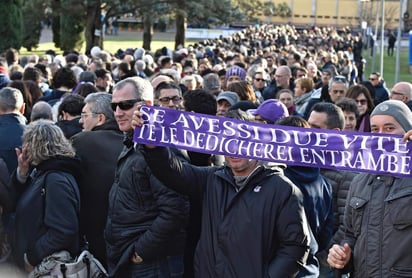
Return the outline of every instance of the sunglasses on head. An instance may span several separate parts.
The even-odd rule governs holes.
[[[111,107],[113,111],[117,111],[116,110],[118,106],[121,110],[128,110],[134,107],[135,104],[139,102],[144,102],[144,100],[140,99],[134,99],[130,100],[126,100],[118,102],[113,102],[111,103]]]
[[[347,81],[345,77],[343,76],[338,75],[338,76],[333,77],[333,81],[338,82],[346,83]]]

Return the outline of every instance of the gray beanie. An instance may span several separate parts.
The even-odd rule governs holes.
[[[405,132],[406,132],[412,129],[412,113],[408,106],[404,102],[397,100],[387,100],[377,105],[371,113],[371,117],[377,115],[387,115],[391,116],[401,125]]]

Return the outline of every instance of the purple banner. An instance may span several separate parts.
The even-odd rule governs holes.
[[[412,142],[403,142],[402,137],[398,135],[394,135],[336,131],[272,125],[241,121],[233,119],[200,114],[150,106],[142,106],[141,111],[146,124],[134,130],[134,141],[138,143],[179,148],[198,152],[256,159],[257,160],[278,162],[290,165],[312,166],[340,170],[359,171],[380,174],[390,174],[401,177],[411,177],[411,160]]]

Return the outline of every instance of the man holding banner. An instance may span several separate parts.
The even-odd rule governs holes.
[[[303,205],[303,199],[301,191],[293,184],[277,169],[268,167],[256,160],[241,157],[225,156],[226,166],[197,167],[180,161],[166,148],[156,147],[146,144],[145,157],[147,162],[155,176],[177,192],[196,197],[202,200],[201,224],[201,233],[195,255],[195,277],[293,277],[305,263],[309,247],[309,232]],[[142,112],[136,111],[134,115],[134,126],[143,126]]]
[[[345,216],[345,237],[341,245],[336,244],[329,250],[328,261],[329,265],[336,269],[343,269],[343,273],[352,272],[355,277],[412,277],[412,255],[411,251],[412,245],[412,181],[411,177],[403,178],[396,177],[390,174],[376,174],[360,173],[352,182],[346,203]],[[397,134],[401,135],[412,129],[412,114],[408,107],[403,102],[396,100],[389,100],[378,104],[371,114],[371,133]],[[406,134],[405,139],[411,137]]]

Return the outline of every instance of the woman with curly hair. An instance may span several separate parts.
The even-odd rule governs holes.
[[[69,261],[71,257],[78,255],[79,249],[79,221],[80,199],[78,187],[76,180],[80,175],[80,162],[75,156],[75,152],[71,145],[70,141],[66,139],[61,129],[51,121],[42,119],[28,124],[23,135],[23,145],[22,150],[16,149],[16,153],[18,157],[18,167],[12,176],[12,194],[15,205],[15,217],[13,241],[14,256],[18,265],[28,271],[33,271],[35,277],[48,274],[54,266],[50,261],[57,260]]]

